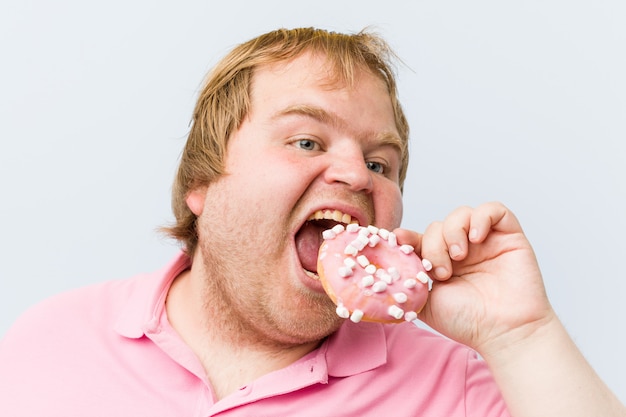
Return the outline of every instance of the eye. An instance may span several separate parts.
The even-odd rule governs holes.
[[[299,139],[294,142],[296,147],[297,147],[304,150],[313,151],[318,150],[320,149],[320,145],[315,141],[311,139]]]
[[[372,171],[376,173],[382,174],[385,173],[386,169],[385,165],[379,162],[369,161],[366,164],[367,168]]]

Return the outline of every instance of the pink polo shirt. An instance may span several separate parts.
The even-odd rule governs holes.
[[[149,416],[255,416],[434,416],[441,417],[470,416],[508,416],[506,408],[486,366],[471,350],[411,324],[389,325],[347,322],[316,350],[285,368],[269,373],[216,403],[201,363],[168,323],[164,308],[165,297],[173,278],[189,266],[188,258],[180,254],[163,270],[150,274],[140,275],[128,280],[107,282],[56,296],[31,309],[18,320],[0,343],[0,416],[22,417]]]

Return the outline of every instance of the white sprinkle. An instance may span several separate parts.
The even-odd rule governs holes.
[[[390,232],[388,230],[384,229],[380,228],[382,229],[379,229],[378,234],[382,239],[387,240],[389,236]]]
[[[359,265],[364,268],[371,263],[369,261],[368,259],[365,255],[358,255],[356,259]]]
[[[379,230],[380,229],[375,226],[371,225],[370,224],[367,228],[371,234],[375,235],[377,234]]]
[[[408,299],[408,298],[407,294],[400,292],[398,292],[393,294],[393,297],[395,301],[402,304],[403,303],[405,303]]]
[[[344,306],[341,304],[336,307],[336,313],[339,317],[343,318],[347,318],[350,317],[350,313],[348,309]]]
[[[378,244],[381,240],[381,237],[378,235],[371,235],[369,239],[369,245],[370,247],[374,247],[378,245]]]
[[[417,279],[424,284],[428,282],[430,278],[429,277],[425,272],[421,271],[417,273]]]
[[[399,250],[408,255],[409,254],[413,252],[414,252],[414,247],[410,245],[406,244],[400,246]]]
[[[349,257],[346,258],[345,257],[343,262],[345,266],[350,268],[353,269],[355,268],[357,264],[355,260],[353,258]]]
[[[371,274],[375,274],[377,270],[376,266],[372,264],[369,264],[364,268],[366,273]]]
[[[377,271],[377,276],[379,279],[387,284],[391,284],[393,281],[391,275],[390,275],[385,271],[381,269],[378,269]],[[380,272],[379,274],[378,272],[379,270]]]
[[[357,309],[358,310],[354,310],[350,317],[350,320],[355,323],[356,323],[360,322],[363,316],[363,312],[362,311]]]
[[[361,227],[358,232],[360,236],[368,237],[368,236],[370,233],[369,229],[366,227]]]
[[[355,239],[349,244],[354,247],[359,251],[363,250],[366,245],[369,240],[367,240],[367,242],[364,242],[358,239]]]
[[[368,287],[374,284],[375,281],[373,276],[371,275],[366,275],[362,277],[361,282],[361,286],[364,287]]]
[[[358,254],[358,250],[353,246],[348,244],[344,250],[344,254],[348,255],[355,256]]]
[[[356,223],[352,223],[346,226],[346,231],[353,233],[358,231],[360,228],[360,226]]]
[[[372,286],[372,291],[376,292],[377,293],[383,292],[387,289],[387,285],[385,282],[381,281],[376,281]]]
[[[433,266],[431,262],[427,259],[422,259],[422,264],[426,271],[431,271]]]
[[[396,235],[392,232],[390,232],[388,238],[388,242],[391,247],[396,247],[397,245],[397,239]]]
[[[350,276],[353,274],[353,270],[350,268],[346,266],[343,266],[339,268],[338,271],[339,276],[343,277],[345,278]]]
[[[337,235],[341,233],[345,230],[345,227],[341,224],[336,224],[331,230]]]
[[[413,311],[410,311],[405,313],[404,318],[407,321],[413,321],[417,319],[417,313]]]
[[[361,250],[367,245],[369,244],[369,238],[366,236],[359,234],[358,236],[353,243],[353,245]],[[356,244],[354,244],[354,242],[359,242]]]
[[[322,238],[326,240],[333,239],[336,237],[336,233],[331,229],[327,229],[322,232]]]
[[[412,278],[408,278],[410,279],[405,280],[403,284],[405,288],[406,288],[410,289],[415,287],[417,284],[417,280]]]
[[[404,315],[404,311],[400,308],[398,306],[392,305],[388,307],[388,314],[396,319],[399,319],[403,318]]]
[[[388,268],[387,271],[391,277],[393,281],[395,281],[399,279],[400,277],[401,276],[399,271],[396,267],[392,266]]]

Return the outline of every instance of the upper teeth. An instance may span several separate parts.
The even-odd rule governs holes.
[[[353,220],[351,215],[342,212],[338,210],[333,210],[328,209],[324,210],[319,210],[312,214],[307,220],[332,220],[346,224],[355,223],[359,222],[355,219]]]

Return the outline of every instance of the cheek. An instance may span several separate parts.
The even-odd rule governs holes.
[[[403,204],[402,197],[400,193],[399,192],[396,196],[396,200],[394,204],[395,209],[394,209],[393,213],[394,217],[393,220],[394,224],[394,228],[399,227],[402,221],[403,213]]]
[[[398,187],[387,190],[375,199],[376,203],[376,216],[377,224],[390,230],[392,230],[400,226],[403,214],[403,208],[402,195]]]
[[[309,167],[300,160],[293,160],[270,152],[258,153],[258,158],[243,157],[232,161],[229,165],[229,170],[220,183],[220,187],[215,189],[214,194],[218,194],[216,201],[226,202],[227,210],[218,208],[227,219],[235,219],[239,222],[256,222],[255,229],[259,230],[263,227],[270,227],[265,223],[270,223],[277,227],[288,221],[290,214],[307,187]]]
[[[253,188],[262,188],[266,190],[265,195],[275,204],[293,205],[297,202],[316,176],[319,171],[314,161],[296,157],[291,152],[284,152],[272,155],[268,155],[263,162],[263,169],[259,170],[250,179],[253,184]]]

